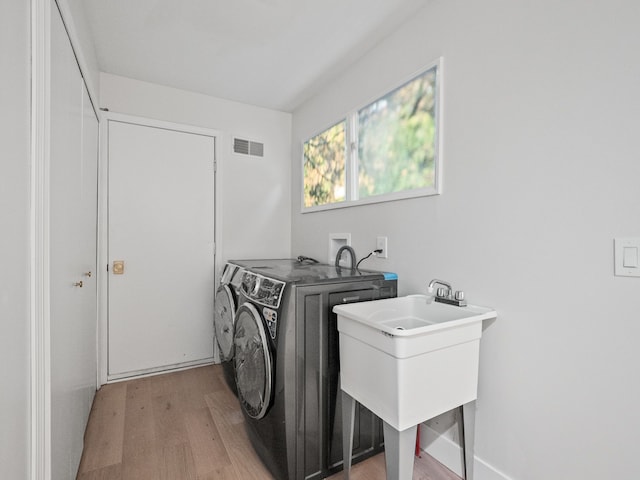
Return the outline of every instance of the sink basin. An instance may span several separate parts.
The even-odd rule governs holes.
[[[400,431],[476,399],[480,340],[482,332],[482,321],[497,317],[493,309],[471,305],[460,307],[435,302],[433,297],[425,295],[410,295],[402,297],[335,306],[333,310],[337,315],[340,342],[341,388],[396,429]]]

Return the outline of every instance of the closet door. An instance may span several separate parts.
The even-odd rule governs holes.
[[[96,267],[97,153],[97,120],[92,108],[64,26],[54,3],[52,3],[51,20],[51,101],[50,174],[50,355],[51,381],[51,470],[53,479],[62,480],[75,478],[82,451],[85,426],[96,388],[96,334],[97,316],[95,271]]]

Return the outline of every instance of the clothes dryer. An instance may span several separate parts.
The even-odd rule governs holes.
[[[337,304],[393,297],[397,295],[397,276],[393,274],[344,268],[321,264],[310,264],[288,259],[242,261],[238,262],[244,269],[235,321],[234,344],[234,361],[239,398],[245,417],[248,434],[254,448],[276,479],[283,480],[322,479],[342,468],[341,399],[339,393],[339,362],[337,320],[331,309]],[[376,416],[362,407],[357,415],[353,459],[355,463],[383,450],[382,424]]]
[[[237,394],[233,361],[233,354],[234,350],[233,339],[235,316],[238,305],[238,301],[244,268],[232,262],[227,262],[223,270],[220,282],[220,285],[216,291],[214,305],[214,331],[224,375],[226,381],[231,390]]]

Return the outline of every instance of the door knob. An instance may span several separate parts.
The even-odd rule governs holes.
[[[118,260],[113,262],[113,265],[112,270],[113,274],[118,274],[120,275],[124,273],[124,261],[120,260]]]
[[[81,281],[77,282],[72,285],[78,287],[82,288],[83,286],[83,282]]]

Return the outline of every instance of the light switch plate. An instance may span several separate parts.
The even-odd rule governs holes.
[[[615,276],[621,276],[640,277],[640,238],[616,238],[614,240],[614,244],[615,256],[614,254],[615,272]]]

